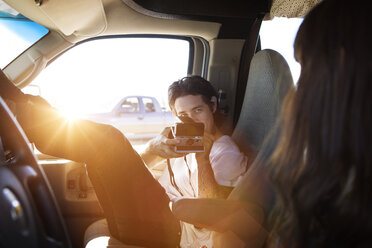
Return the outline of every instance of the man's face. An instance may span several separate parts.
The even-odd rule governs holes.
[[[203,100],[201,95],[187,95],[185,96],[179,97],[175,100],[174,109],[174,114],[180,117],[188,117],[192,119],[196,122],[203,123],[205,127],[205,131],[213,134],[215,129],[214,124],[213,112],[214,113],[216,107],[213,108],[213,111],[210,108]]]

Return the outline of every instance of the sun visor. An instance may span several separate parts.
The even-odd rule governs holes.
[[[105,13],[101,0],[53,0],[43,1],[39,0],[39,8],[48,18],[64,35],[68,36],[72,34],[82,36],[95,36],[105,31],[107,24]]]

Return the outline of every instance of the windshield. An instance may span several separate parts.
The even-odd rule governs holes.
[[[0,1],[0,32],[1,36],[0,43],[0,66],[2,69],[5,67],[14,59],[29,47],[49,32],[49,30],[42,26],[32,21],[20,14],[5,3],[1,0]]]

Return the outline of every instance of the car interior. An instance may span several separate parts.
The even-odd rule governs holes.
[[[89,88],[89,76],[96,77],[96,71],[113,68],[119,76],[106,75],[100,79],[100,85],[105,89],[110,87],[107,81],[120,85],[129,92],[136,83],[123,81],[121,77],[130,72],[125,70],[126,63],[122,60],[99,59],[97,47],[85,54],[84,59],[99,64],[96,68],[86,62],[71,66],[68,62],[59,64],[60,71],[53,73],[48,70],[77,48],[101,40],[116,40],[138,38],[186,41],[187,46],[184,73],[174,78],[171,68],[164,67],[162,74],[169,73],[173,81],[187,75],[199,75],[210,81],[219,92],[219,110],[223,117],[222,130],[233,137],[243,153],[252,144],[259,153],[252,166],[226,200],[216,199],[180,199],[173,202],[172,211],[180,220],[212,230],[215,234],[216,247],[262,247],[266,237],[265,228],[258,228],[254,238],[246,236],[247,231],[255,228],[247,210],[253,201],[263,207],[256,212],[261,218],[258,224],[264,226],[273,200],[262,182],[268,179],[262,176],[264,168],[258,165],[268,159],[275,147],[280,127],[277,121],[283,101],[289,89],[295,86],[295,79],[287,62],[280,52],[262,47],[263,41],[260,32],[263,22],[270,22],[276,17],[301,18],[320,1],[308,0],[246,0],[220,1],[206,0],[202,1],[158,0],[33,0],[0,0],[0,20],[33,23],[42,26],[32,30],[40,32],[39,36],[1,64],[0,81],[9,80],[25,92],[45,74],[49,74],[48,80],[53,81],[68,75],[71,79],[82,77],[88,83],[76,79],[64,98],[74,95],[80,101],[91,94],[98,103],[97,96]],[[7,102],[0,98],[0,170],[1,200],[0,247],[69,247],[73,248],[138,247],[125,244],[112,237],[108,229],[104,214],[88,176],[84,164],[39,153],[28,140]],[[26,30],[9,23],[8,29],[14,28],[27,41],[31,35]],[[111,97],[120,99],[130,93],[116,91]],[[140,87],[156,87],[157,81],[148,80]],[[139,67],[140,74],[153,74],[149,67]],[[16,46],[15,42],[1,43],[1,51],[10,49],[4,45]],[[63,91],[64,82],[55,87],[51,82],[49,87],[56,88],[57,93]],[[162,59],[163,47],[150,67]],[[147,105],[149,112],[154,112],[154,106]],[[48,100],[58,99],[59,95],[52,95]],[[86,68],[92,75],[81,73]],[[86,83],[83,89],[78,87],[80,83]],[[155,169],[160,174],[163,166]],[[167,79],[164,84],[168,85],[172,82]],[[111,95],[102,90],[100,94]],[[144,60],[140,59],[139,65],[144,64]],[[286,36],[285,32],[279,36]]]

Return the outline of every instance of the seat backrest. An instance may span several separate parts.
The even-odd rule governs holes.
[[[282,103],[290,87],[293,87],[293,81],[289,67],[284,58],[277,52],[273,50],[266,49],[255,54],[251,61],[248,80],[244,100],[239,119],[232,135],[232,137],[242,151],[247,151],[249,145],[253,145],[259,152],[265,138],[273,127],[279,115]]]
[[[234,133],[234,137],[237,143],[244,148],[247,141],[252,143],[257,147],[259,152],[257,157],[244,176],[230,194],[228,199],[231,200],[254,202],[261,206],[267,215],[273,205],[275,194],[269,179],[267,166],[267,161],[273,152],[277,143],[280,129],[278,120],[282,104],[288,91],[293,85],[293,80],[287,62],[279,53],[272,50],[264,50],[257,53],[252,59],[244,103],[237,127]]]
[[[249,150],[250,143],[257,148],[259,153],[254,161],[250,166],[247,172],[232,191],[227,199],[233,202],[248,203],[256,203],[260,208],[262,212],[253,218],[263,218],[258,222],[260,227],[262,224],[265,228],[259,228],[255,236],[252,236],[251,226],[258,226],[252,220],[246,212],[240,210],[227,218],[231,218],[231,216],[237,216],[235,221],[230,221],[229,229],[236,234],[231,236],[218,232],[215,233],[214,240],[216,247],[233,247],[236,242],[243,243],[245,247],[262,247],[267,236],[268,220],[267,216],[273,205],[275,197],[274,191],[269,179],[269,172],[266,164],[274,149],[277,143],[280,128],[278,120],[282,104],[288,91],[293,85],[293,81],[288,64],[285,60],[278,52],[271,50],[263,50],[255,54],[251,62],[249,75],[242,110],[236,127],[233,133],[233,138],[243,151]]]
[[[263,207],[267,213],[272,205],[274,197],[273,192],[268,176],[268,172],[266,169],[266,163],[276,146],[279,134],[280,127],[278,121],[283,101],[290,88],[293,87],[293,81],[289,67],[286,61],[278,52],[271,50],[262,50],[253,57],[250,67],[250,71],[243,105],[239,120],[233,134],[233,137],[243,151],[250,143],[257,147],[259,152],[257,157],[246,173],[231,193],[227,199],[254,202]]]

